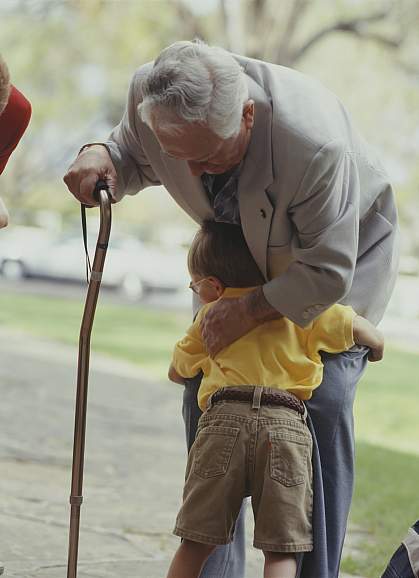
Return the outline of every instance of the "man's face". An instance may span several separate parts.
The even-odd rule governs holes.
[[[202,123],[179,123],[179,128],[173,135],[159,129],[159,116],[157,112],[153,117],[153,129],[163,151],[166,155],[187,161],[191,173],[195,176],[199,176],[204,173],[215,174],[221,174],[240,163],[245,154],[250,137],[250,132],[253,125],[253,101],[248,101],[245,106],[240,129],[238,135],[224,140]]]

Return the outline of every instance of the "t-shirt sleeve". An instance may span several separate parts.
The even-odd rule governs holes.
[[[204,313],[204,307],[198,314],[195,320],[186,333],[185,337],[176,343],[173,354],[172,365],[180,376],[186,378],[192,378],[202,370],[205,360],[209,357],[204,347],[199,326]]]
[[[339,353],[348,350],[354,345],[353,332],[353,320],[356,314],[352,307],[336,304],[328,309],[312,322],[312,326],[307,341],[308,353],[310,357],[316,356],[320,350],[330,353]]]

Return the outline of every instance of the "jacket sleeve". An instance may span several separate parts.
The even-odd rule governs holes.
[[[281,313],[302,327],[306,325],[323,311],[343,298],[351,286],[357,257],[359,212],[359,181],[357,168],[350,153],[346,152],[338,141],[332,141],[324,146],[315,154],[306,171],[288,210],[295,229],[298,244],[293,250],[295,259],[283,274],[273,279],[264,286],[264,293],[268,302]]]
[[[205,350],[199,327],[204,311],[201,309],[191,327],[189,328],[185,337],[176,343],[174,350],[172,361],[172,365],[180,376],[186,378],[191,378],[195,376],[202,370],[206,360],[208,359],[208,355]]]
[[[137,108],[141,101],[141,79],[144,75],[148,65],[143,66],[134,75],[130,84],[125,112],[121,121],[112,131],[106,144],[117,173],[117,185],[115,193],[116,200],[120,200],[125,194],[135,194],[148,186],[161,184],[152,167],[149,160],[144,152],[141,140],[141,131],[151,130],[141,121]]]

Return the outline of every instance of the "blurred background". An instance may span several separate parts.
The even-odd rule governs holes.
[[[0,192],[10,212],[10,226],[0,232],[0,337],[25,351],[35,341],[76,346],[85,290],[85,265],[80,223],[80,209],[61,179],[83,143],[104,140],[123,114],[128,83],[136,67],[155,58],[161,49],[176,40],[198,38],[245,55],[296,68],[319,79],[342,99],[362,133],[378,150],[396,190],[402,233],[402,254],[399,279],[382,327],[388,343],[384,362],[370,367],[359,388],[356,410],[358,483],[351,515],[351,542],[345,551],[344,571],[365,576],[376,576],[410,524],[419,517],[414,485],[419,475],[418,419],[419,401],[419,95],[419,2],[413,0],[76,0],[0,0],[0,50],[10,69],[12,81],[32,102],[33,116],[28,130],[0,180]],[[187,292],[186,250],[196,227],[162,187],[150,188],[113,206],[113,231],[95,328],[93,350],[138,365],[147,377],[170,389],[165,377],[172,345],[188,325],[190,297]],[[92,254],[97,232],[97,210],[89,210],[89,247]]]

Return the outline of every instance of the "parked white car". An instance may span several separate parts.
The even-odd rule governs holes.
[[[47,231],[38,227],[13,226],[1,231],[0,238],[0,272],[6,278],[15,280],[34,275],[33,267],[38,259],[38,255],[44,254],[52,242],[54,235]]]
[[[188,284],[189,280],[185,250],[177,247],[170,249],[163,248],[150,244],[146,244],[129,235],[112,234],[105,262],[102,284],[119,290],[128,298],[135,300],[140,299],[149,292],[155,290],[177,291],[185,288]],[[77,282],[86,282],[85,252],[81,233],[56,236],[47,233],[40,229],[24,227],[15,227],[11,234],[0,238],[0,270],[5,277],[12,278],[38,277]],[[89,253],[92,264],[93,262],[96,238],[89,233]]]

